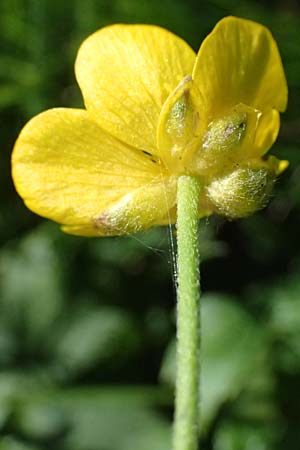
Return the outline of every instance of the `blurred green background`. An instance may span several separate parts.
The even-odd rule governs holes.
[[[0,0],[0,242],[0,450],[170,450],[170,435],[173,410],[175,303],[172,256],[168,228],[158,228],[137,236],[122,238],[88,239],[64,235],[55,224],[43,220],[26,210],[14,190],[10,177],[10,156],[14,141],[25,122],[36,113],[55,106],[82,106],[82,99],[74,78],[73,67],[77,49],[84,38],[100,27],[117,22],[158,24],[171,30],[185,39],[197,50],[202,40],[221,17],[231,14],[262,22],[270,28],[278,43],[286,71],[290,91],[288,112],[283,116],[280,137],[272,152],[281,158],[290,160],[290,168],[280,177],[269,207],[250,218],[231,223],[215,216],[201,223],[202,283],[203,288],[202,445],[202,450],[299,450],[300,429],[300,90],[300,9],[298,1],[162,0]]]

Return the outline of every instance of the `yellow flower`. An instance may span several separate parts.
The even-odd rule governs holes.
[[[177,178],[184,173],[199,177],[203,187],[199,203],[199,217],[217,212],[230,217],[243,217],[264,206],[268,198],[276,176],[286,167],[288,163],[264,156],[276,139],[279,128],[279,111],[285,111],[287,100],[287,87],[279,52],[271,33],[260,24],[238,18],[228,17],[221,20],[202,44],[197,55],[182,39],[159,27],[146,25],[115,25],[104,28],[91,35],[82,45],[77,56],[75,70],[87,110],[59,108],[48,110],[33,118],[23,129],[15,145],[12,158],[14,182],[19,193],[31,210],[61,224],[67,233],[91,236],[114,235],[135,232],[154,225],[175,221]]]

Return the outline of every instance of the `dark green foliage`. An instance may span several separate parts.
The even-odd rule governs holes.
[[[156,229],[141,235],[126,238],[84,239],[62,234],[56,225],[43,220],[26,210],[14,190],[10,177],[10,156],[14,141],[23,125],[31,116],[47,108],[58,106],[82,106],[82,101],[72,70],[78,46],[86,36],[102,26],[116,22],[154,23],[170,29],[187,40],[195,49],[220,17],[231,14],[253,19],[268,25],[277,39],[286,70],[290,90],[288,111],[283,117],[281,134],[273,153],[292,164],[276,185],[274,196],[266,210],[248,219],[229,223],[217,218],[204,221],[200,230],[202,243],[203,329],[203,402],[202,449],[209,450],[299,450],[300,394],[300,126],[300,10],[298,2],[289,1],[177,0],[153,1],[129,0],[0,0],[0,140],[1,144],[0,177],[0,450],[169,450],[173,399],[174,363],[173,359],[175,286],[172,276],[174,263],[170,243],[168,228]]]

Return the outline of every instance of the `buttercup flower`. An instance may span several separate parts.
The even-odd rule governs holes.
[[[287,163],[265,155],[277,137],[280,123],[279,113],[285,110],[287,102],[287,85],[278,49],[270,32],[261,24],[228,16],[220,21],[202,44],[197,55],[184,41],[170,32],[159,27],[146,25],[114,25],[101,29],[89,37],[80,47],[75,66],[76,76],[83,95],[86,109],[55,108],[39,114],[24,127],[16,143],[13,153],[13,178],[18,192],[31,210],[61,224],[64,231],[74,234],[92,236],[115,235],[134,232],[155,225],[175,221],[177,180],[183,174],[198,176],[203,188],[199,201],[199,217],[215,213],[220,213],[232,218],[245,216],[264,206],[268,199],[277,175],[286,167]]]

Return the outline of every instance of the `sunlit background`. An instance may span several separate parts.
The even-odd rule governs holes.
[[[282,159],[290,159],[290,168],[280,177],[269,207],[248,219],[231,222],[215,217],[203,221],[200,229],[201,237],[203,304],[202,425],[203,450],[299,450],[300,434],[300,47],[300,9],[298,1],[170,0],[0,0],[0,242],[0,450],[170,450],[170,435],[173,410],[175,288],[173,275],[173,259],[168,228],[158,228],[137,236],[122,238],[88,239],[64,235],[55,224],[39,218],[27,210],[15,192],[10,177],[10,153],[19,131],[28,119],[42,110],[57,106],[82,106],[82,100],[75,80],[73,68],[77,49],[85,37],[102,26],[118,22],[156,24],[168,28],[185,39],[197,50],[202,40],[220,18],[230,14],[259,21],[270,28],[280,48],[290,90],[288,112],[284,115],[280,137],[272,152]]]

